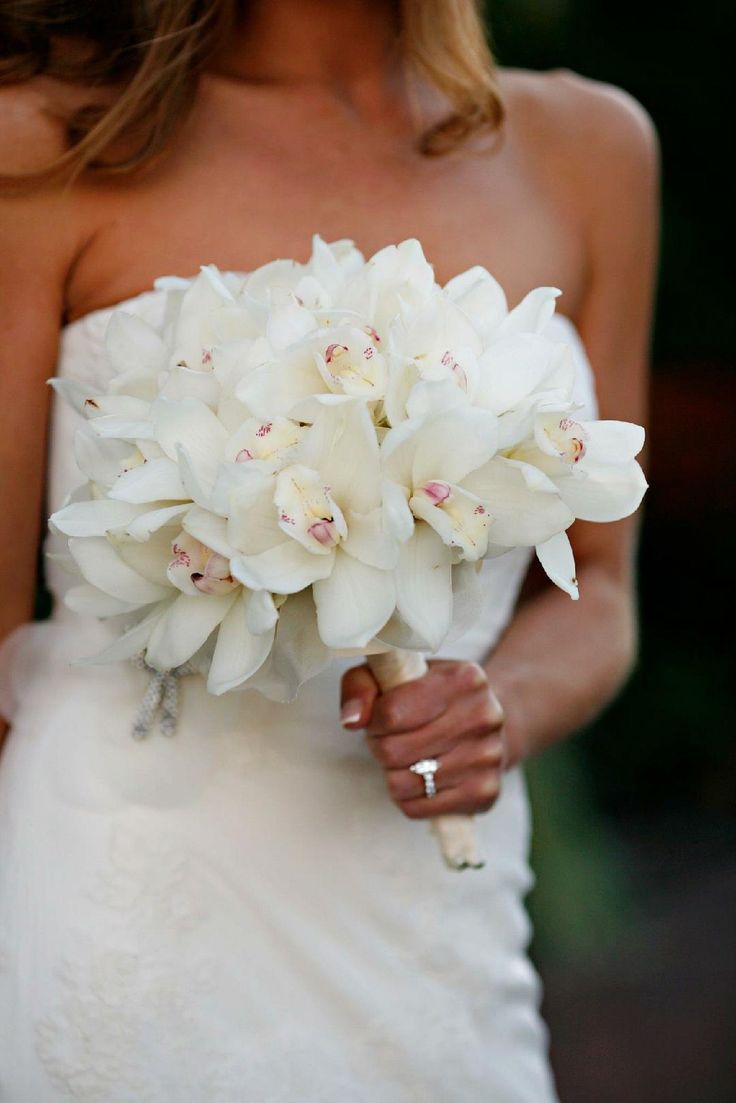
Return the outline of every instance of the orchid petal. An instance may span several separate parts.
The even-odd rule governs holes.
[[[424,423],[419,421],[406,420],[386,432],[380,447],[380,452],[384,471],[387,477],[385,482],[391,482],[403,488],[411,489],[413,485],[413,464],[419,439],[418,435]]]
[[[114,597],[133,605],[145,604],[160,600],[169,596],[170,590],[166,587],[154,583],[146,579],[122,560],[113,546],[103,537],[92,537],[83,539],[69,538],[69,550],[86,581]]]
[[[379,449],[375,431],[367,405],[357,400],[325,407],[321,415],[305,438],[300,453],[301,462],[305,465],[317,469],[330,488],[330,495],[341,507],[350,508],[365,514],[380,504]]]
[[[337,552],[332,572],[323,579],[314,582],[313,589],[320,635],[327,647],[338,648],[364,647],[389,618],[396,605],[396,594],[393,574],[368,565],[341,552]]]
[[[227,533],[229,542],[236,548],[247,555],[258,555],[283,542],[285,536],[279,527],[277,510],[274,503],[275,479],[259,472],[248,470],[248,478],[243,478],[231,489]]]
[[[163,340],[155,330],[139,316],[117,309],[110,319],[105,334],[105,349],[108,359],[117,373],[110,385],[112,391],[133,394],[143,398],[155,398],[158,373],[164,366],[166,358],[166,350]]]
[[[266,591],[254,591],[248,593],[246,613],[246,623],[249,631],[255,635],[262,635],[274,628],[279,618],[279,612],[274,601],[272,594]]]
[[[574,558],[570,542],[567,533],[563,532],[536,546],[536,553],[541,565],[552,582],[570,595],[575,601],[579,597]]]
[[[102,537],[110,530],[123,528],[140,513],[140,509],[126,502],[118,502],[103,498],[86,501],[74,502],[51,515],[48,522],[60,532],[72,537]]]
[[[225,281],[222,274],[216,266],[212,264],[200,266],[201,277],[212,288],[219,300],[226,302],[234,302],[234,297],[232,292]]]
[[[507,315],[507,301],[503,289],[487,270],[479,266],[475,266],[460,274],[446,283],[444,287],[445,292],[469,317],[482,337],[487,337],[498,327]]]
[[[140,513],[126,528],[126,533],[136,541],[145,541],[154,533],[167,525],[172,524],[191,507],[186,503],[181,505],[177,505]]]
[[[190,368],[182,364],[177,364],[172,368],[159,393],[163,397],[176,401],[187,399],[193,399],[201,402],[211,408],[216,408],[221,392],[220,384],[211,368],[207,370]]]
[[[85,425],[74,434],[74,454],[78,468],[88,479],[108,488],[124,469],[125,463],[131,453],[131,444],[127,441],[99,438],[91,429],[89,425]]]
[[[145,541],[136,540],[127,534],[113,534],[108,538],[115,548],[122,562],[153,584],[168,587],[166,568],[171,556],[172,528],[161,527],[151,532]]]
[[[428,649],[433,652],[440,647],[450,627],[452,619],[452,603],[451,552],[429,525],[419,524],[411,538],[401,547],[396,576],[398,612],[407,625],[424,641]]]
[[[247,624],[247,614],[248,596],[242,592],[223,619],[219,629],[207,680],[208,692],[218,695],[233,689],[247,681],[263,664],[268,656],[273,642],[274,629],[261,635],[253,635]]]
[[[392,363],[383,404],[385,416],[390,426],[395,427],[401,425],[409,415],[407,408],[412,391],[419,381],[419,375],[414,363],[410,361],[403,364],[394,359]]]
[[[612,522],[628,516],[638,508],[648,485],[638,461],[632,459],[626,463],[609,465],[586,463],[584,470],[579,469],[557,480],[560,496],[575,516],[582,520],[598,522]]]
[[[228,540],[228,524],[226,519],[200,507],[194,505],[189,510],[182,524],[184,531],[222,556],[229,559],[238,554],[236,550]]]
[[[193,471],[202,485],[211,487],[214,482],[218,465],[222,458],[227,437],[227,431],[212,410],[203,403],[195,399],[171,400],[159,397],[151,408],[151,415],[155,428],[156,439],[169,459],[178,460],[180,447],[185,450]]]
[[[216,339],[210,320],[223,305],[232,303],[233,296],[219,272],[212,266],[200,268],[200,274],[189,283],[181,299],[175,325],[173,361],[195,370],[199,369],[211,354],[211,348]]]
[[[331,653],[320,638],[317,629],[317,620],[312,591],[306,590],[288,597],[281,607],[272,652],[268,659],[253,678],[251,685],[270,699],[282,702],[293,700],[302,685],[325,669],[330,659]]]
[[[204,595],[192,596],[182,593],[166,609],[154,626],[146,650],[146,661],[156,669],[165,671],[173,669],[183,664],[204,644],[212,632],[222,621],[236,600],[237,591],[223,595]]]
[[[313,555],[295,540],[284,539],[282,543],[260,554],[235,556],[231,561],[232,575],[245,585],[255,590],[265,589],[273,593],[289,594],[297,592],[328,576],[334,565],[334,551],[327,555]]]
[[[161,602],[147,616],[138,622],[101,651],[91,656],[76,660],[76,665],[97,665],[120,662],[132,659],[143,652],[155,627],[170,606],[169,602]]]
[[[195,464],[188,452],[181,444],[177,450],[178,469],[187,497],[203,509],[213,509],[212,499],[217,478],[218,472],[214,473],[214,478],[211,482],[212,470],[204,470]]]
[[[414,529],[414,518],[408,503],[408,490],[404,487],[388,480],[384,480],[382,484],[382,504],[384,529],[398,542],[403,542],[409,539]]]
[[[313,395],[323,392],[326,388],[308,347],[302,347],[290,352],[276,361],[267,363],[251,372],[236,387],[236,396],[254,416],[263,419],[289,415],[297,404]]]
[[[377,507],[366,514],[361,514],[351,510],[346,513],[347,537],[341,542],[341,548],[350,555],[369,565],[386,570],[394,569],[398,559],[398,541],[385,529],[384,512],[382,507]]]
[[[406,413],[411,420],[420,420],[443,413],[453,408],[467,405],[468,399],[465,392],[450,380],[436,382],[422,381],[415,384],[412,388],[406,401]]]
[[[534,489],[529,486],[525,474],[519,467],[501,458],[496,458],[467,477],[463,483],[463,487],[486,503],[492,518],[488,533],[489,542],[508,547],[537,545],[569,527],[575,516],[558,494],[551,493],[548,489]]]
[[[487,411],[464,406],[423,422],[417,433],[416,446],[412,467],[412,486],[419,486],[434,478],[440,478],[448,483],[459,484],[466,475],[486,463],[495,454],[497,443],[497,418]]]
[[[113,417],[133,421],[148,421],[151,405],[148,400],[125,394],[114,394],[106,393],[88,397],[84,403],[82,413],[92,422],[99,418],[106,417]]]
[[[316,327],[313,313],[300,305],[293,299],[272,309],[268,317],[265,335],[274,349],[280,351],[297,342],[312,332]]]
[[[555,301],[562,293],[559,289],[552,287],[538,287],[529,292],[513,310],[506,316],[499,329],[499,334],[507,336],[513,333],[528,332],[540,332],[547,325],[555,310]]]
[[[477,403],[499,415],[513,410],[542,386],[546,376],[556,364],[559,356],[555,343],[539,334],[529,333],[517,333],[497,341],[486,350],[481,361],[479,383],[475,398]]]
[[[104,439],[114,439],[130,441],[147,440],[154,440],[154,427],[151,421],[112,415],[92,417],[89,423],[92,430],[96,435]]]
[[[177,464],[165,457],[140,464],[119,475],[112,485],[108,493],[110,498],[124,503],[144,503],[166,500],[187,500],[189,495],[183,484]]]
[[[71,408],[81,415],[86,416],[85,407],[88,399],[101,394],[99,390],[77,380],[55,377],[46,381],[52,388],[55,394]]]
[[[627,422],[610,420],[582,422],[583,429],[587,434],[585,457],[585,466],[590,462],[605,464],[616,464],[630,461],[642,450],[645,440],[645,431],[641,426]]]
[[[73,587],[64,594],[64,603],[68,608],[82,616],[92,616],[100,618],[105,618],[135,611],[141,606],[122,601],[110,595],[87,583],[84,583]]]

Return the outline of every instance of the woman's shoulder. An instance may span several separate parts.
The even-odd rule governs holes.
[[[67,110],[75,110],[74,90],[53,87],[44,77],[17,84],[0,86],[0,173],[5,179],[0,185],[0,248],[5,264],[0,281],[0,295],[7,301],[18,293],[20,284],[26,283],[24,294],[55,302],[60,297],[64,282],[80,248],[82,225],[77,190],[57,181],[48,185],[33,179],[56,161],[67,149]]]
[[[596,175],[605,175],[614,166],[619,170],[627,166],[644,168],[656,160],[658,149],[656,130],[650,115],[637,99],[622,88],[563,69],[541,72],[505,68],[501,73],[501,87],[507,107],[509,125],[521,140],[542,155],[551,151],[584,165]]]
[[[0,85],[0,156],[4,174],[21,174],[41,171],[63,154],[67,146],[66,115],[76,105],[74,91],[59,82],[40,77],[18,83]]]

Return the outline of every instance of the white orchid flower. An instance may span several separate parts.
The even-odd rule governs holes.
[[[313,353],[318,370],[331,393],[342,394],[362,398],[368,401],[376,401],[384,397],[388,379],[388,371],[386,361],[381,351],[381,339],[373,327],[344,326],[323,330],[321,339],[312,341]]]
[[[468,474],[488,462],[496,451],[496,419],[492,414],[470,408],[459,408],[421,421],[407,420],[387,433],[381,446],[384,476],[392,491],[389,514],[394,533],[404,537],[396,570],[398,612],[404,624],[434,652],[448,632],[452,617],[452,563],[461,557],[476,560],[487,552],[490,517],[486,504],[464,487]]]
[[[165,459],[161,461],[161,469],[167,460],[166,471],[174,482],[173,468],[183,486],[184,496],[205,507],[209,507],[220,465],[225,455],[228,434],[223,424],[206,404],[196,399],[171,400],[161,397],[152,405],[150,413],[154,431],[154,438],[163,451]]]
[[[370,320],[380,334],[385,332],[392,321],[403,309],[423,307],[433,295],[435,288],[433,267],[426,260],[420,243],[414,239],[409,239],[397,245],[387,246],[373,255],[345,288],[341,303],[346,309],[351,309]]]
[[[576,371],[572,348],[565,343],[552,341],[542,335],[521,333],[502,337],[487,348],[481,359],[478,384],[474,398],[475,404],[495,412],[499,418],[499,450],[507,450],[517,445],[532,433],[537,412],[547,409],[560,409],[572,405]]]
[[[458,407],[443,414],[436,414],[421,421],[407,421],[387,434],[381,447],[386,477],[403,488],[408,512],[431,528],[435,539],[447,547],[447,565],[459,559],[472,563],[490,554],[499,554],[512,547],[540,545],[567,529],[575,517],[563,502],[555,484],[536,467],[512,461],[496,454],[497,419],[489,412],[468,407]],[[398,608],[405,621],[436,648],[448,629],[447,612],[451,577],[445,570],[445,600],[437,602],[437,608],[445,610],[443,619],[437,616],[428,627],[426,604],[421,591],[432,584],[428,576],[418,584],[415,604],[411,603],[408,589]],[[406,548],[407,557],[411,554],[410,545],[421,536],[425,555],[429,556],[433,543],[418,525]]]
[[[635,457],[643,447],[645,435],[641,426],[619,421],[577,421],[572,410],[555,412],[540,412],[535,419],[533,437],[509,452],[510,457],[532,465],[544,473],[555,485],[561,498],[576,517],[584,521],[606,522],[618,520],[631,514],[638,508],[648,484]]]
[[[236,301],[234,293],[218,270],[211,265],[201,267],[200,273],[190,284],[180,299],[178,312],[172,325],[170,362],[172,367],[179,365],[193,371],[211,372],[212,348],[222,340],[222,332],[218,325],[222,316],[223,324]]]
[[[458,550],[460,557],[470,560],[479,559],[486,553],[491,516],[483,501],[464,486],[469,474],[487,463],[496,452],[497,430],[495,415],[466,407],[452,410],[445,415],[435,415],[422,421],[407,421],[387,434],[381,447],[385,477],[403,489],[408,509],[414,517],[429,524],[445,544]]]
[[[316,234],[312,240],[312,252],[309,260],[305,265],[292,260],[276,260],[254,270],[247,276],[242,292],[242,300],[266,312],[271,307],[275,293],[291,292],[298,303],[310,310],[326,310],[338,301],[347,281],[364,266],[364,258],[351,241],[343,240],[328,244]]]
[[[278,613],[272,597],[269,593],[253,594],[232,577],[227,558],[177,526],[187,523],[186,506],[133,514],[129,504],[103,500],[73,503],[53,515],[52,524],[70,537],[69,550],[84,581],[66,594],[66,603],[78,612],[103,617],[138,614],[139,620],[92,662],[118,661],[144,652],[148,664],[162,670],[175,668],[194,656],[216,631],[209,668],[208,689],[219,694],[247,680],[263,663],[271,650]],[[202,531],[202,518],[193,520],[193,528]]]
[[[388,620],[396,604],[393,570],[398,554],[398,544],[386,530],[382,501],[377,439],[366,405],[354,400],[326,407],[299,447],[299,463],[289,464],[273,476],[247,467],[232,494],[228,534],[229,542],[242,553],[231,560],[233,575],[252,588],[290,595],[312,585],[320,637],[331,648],[363,647]]]
[[[331,309],[340,302],[349,281],[363,269],[365,262],[364,256],[350,239],[342,239],[328,244],[318,235],[314,235],[312,242],[312,253],[307,266],[309,276],[327,293],[328,299],[326,305],[327,309]],[[304,285],[298,291],[306,305],[310,304],[304,297]],[[314,309],[324,309],[323,304],[314,301]]]
[[[152,404],[125,396],[98,396],[87,400],[85,407],[89,414],[91,429],[106,442],[130,441],[129,458],[109,489],[110,496],[125,501],[140,503],[164,500],[180,501],[191,499],[205,506],[209,503],[228,437],[227,430],[210,408],[199,399],[187,398],[175,401],[161,396]],[[89,459],[92,451],[85,445]]]
[[[229,559],[208,547],[186,532],[181,532],[174,539],[171,546],[173,557],[167,566],[167,577],[183,593],[196,597],[199,593],[219,595],[229,593],[239,585],[230,573]]]
[[[356,315],[340,312],[314,316],[315,327],[305,337],[242,378],[235,391],[238,400],[257,417],[292,416],[304,421],[312,421],[318,416],[320,409],[319,396],[330,394],[357,397],[376,402],[384,398],[388,381],[388,367],[381,349],[381,339],[376,330]]]
[[[408,416],[418,416],[419,406],[426,413],[465,401],[472,402],[478,382],[478,359],[482,351],[481,339],[465,315],[438,291],[420,308],[405,311],[394,320],[387,334],[392,363],[391,379],[385,404],[387,418],[390,425],[397,425]],[[461,392],[456,398],[451,391],[454,386]]]

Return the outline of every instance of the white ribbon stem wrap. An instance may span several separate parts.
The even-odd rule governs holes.
[[[443,858],[448,867],[457,870],[482,867],[484,863],[480,857],[473,816],[461,814],[445,814],[433,818],[430,822],[430,827],[438,839]],[[382,691],[386,692],[400,685],[420,678],[427,673],[428,665],[423,655],[417,652],[397,650],[367,656],[367,661]]]

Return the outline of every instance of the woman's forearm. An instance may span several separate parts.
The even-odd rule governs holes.
[[[548,587],[520,605],[518,612],[495,652],[484,664],[491,684],[505,711],[509,765],[513,765],[563,739],[592,720],[623,684],[635,660],[637,635],[635,605],[630,586],[595,562],[579,569],[580,600],[574,603],[562,591]]]

